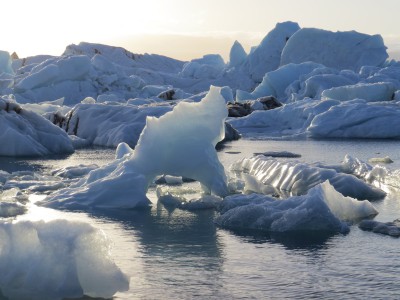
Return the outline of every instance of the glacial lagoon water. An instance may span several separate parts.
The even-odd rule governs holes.
[[[349,233],[326,236],[296,234],[292,235],[262,234],[251,232],[233,232],[217,228],[213,221],[216,215],[213,211],[190,212],[178,210],[168,210],[156,202],[155,187],[150,188],[148,195],[153,202],[153,209],[144,211],[116,210],[85,212],[65,212],[32,206],[29,213],[18,218],[31,220],[59,218],[74,219],[87,222],[103,230],[112,242],[112,256],[118,266],[131,277],[129,292],[115,294],[115,299],[311,299],[400,299],[400,284],[399,239],[360,230],[356,224],[352,225]],[[297,141],[271,140],[241,140],[229,143],[218,154],[226,169],[234,162],[243,157],[249,157],[256,153],[268,151],[290,151],[301,155],[297,160],[309,163],[339,164],[346,153],[366,161],[370,158],[388,156],[395,162],[386,167],[400,170],[400,141],[350,140]],[[8,171],[33,170],[44,172],[65,166],[95,163],[101,166],[114,158],[114,149],[93,148],[77,151],[74,155],[44,159],[0,159],[0,169]],[[400,218],[400,191],[391,190],[386,198],[373,203],[379,212],[376,220],[385,222]]]

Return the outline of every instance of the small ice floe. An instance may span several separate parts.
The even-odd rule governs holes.
[[[263,155],[269,157],[273,157],[290,158],[298,158],[302,156],[299,154],[294,153],[286,151],[266,151],[268,152],[258,153],[254,153],[255,156],[259,155]]]
[[[110,258],[110,242],[102,231],[96,229],[88,224],[74,221],[60,220],[54,220],[48,222],[40,221],[36,222],[26,221],[20,221],[15,223],[7,222],[0,222],[0,269],[7,272],[0,272],[0,288],[2,295],[9,299],[51,299],[80,298],[84,296],[110,298],[118,291],[126,291],[129,287],[129,279]]]
[[[172,189],[167,189],[157,188],[157,193],[158,201],[162,204],[168,209],[174,209],[176,208],[184,210],[193,211],[208,209],[215,209],[221,204],[222,198],[212,195],[195,195],[198,194],[196,190],[181,189],[175,193]],[[187,196],[192,194],[192,198],[187,200]]]
[[[360,229],[373,232],[391,236],[396,237],[400,237],[400,219],[397,219],[392,222],[382,222],[371,220],[364,220],[360,222],[359,227]]]
[[[54,170],[52,173],[53,176],[56,176],[64,178],[71,179],[78,178],[86,175],[91,171],[95,169],[99,168],[98,165],[94,164],[87,165],[83,164],[78,164],[80,165],[74,166],[65,167],[63,168]]]
[[[28,190],[31,192],[39,192],[41,193],[54,191],[62,188],[66,186],[66,183],[60,180],[60,178],[45,175],[34,172],[28,171],[19,171],[17,172],[13,172],[5,183],[3,187],[5,189],[9,189],[16,188],[22,190]]]
[[[283,200],[278,200],[268,196],[257,194],[228,196],[222,202],[220,206],[221,215],[216,220],[216,224],[224,228],[242,230],[254,230],[270,232],[318,231],[321,232],[338,232],[345,233],[349,231],[349,223],[355,222],[363,218],[377,215],[378,213],[372,204],[366,200],[360,201],[349,197],[345,197],[334,189],[334,187],[327,181],[318,185],[310,190],[307,195],[296,196]]]
[[[0,194],[0,218],[5,218],[14,217],[18,215],[24,214],[27,210],[25,205],[28,200],[27,196],[22,194],[19,189],[13,188],[8,190],[4,191]]]
[[[376,164],[380,163],[387,164],[393,163],[393,160],[388,156],[384,156],[386,157],[382,157],[370,158],[368,161],[369,163]]]
[[[182,177],[178,176],[164,175],[156,179],[155,183],[158,184],[176,185],[180,185],[183,184],[184,181]]]

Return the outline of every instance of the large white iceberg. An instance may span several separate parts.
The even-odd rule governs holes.
[[[11,299],[53,299],[76,298],[84,296],[108,298],[112,297],[116,292],[128,290],[129,286],[129,279],[115,264],[110,257],[110,243],[104,234],[88,224],[64,220],[56,220],[48,222],[40,221],[36,222],[22,221],[15,223],[0,222],[0,275],[0,294]]]
[[[304,28],[297,31],[289,40],[282,52],[281,61],[281,66],[291,63],[299,63],[311,61],[325,65],[325,66],[340,69],[348,69],[357,71],[363,66],[382,66],[388,57],[381,35],[370,35],[359,33],[355,31],[341,32],[334,32],[313,28]]]
[[[48,197],[43,204],[47,206],[66,208],[101,207],[111,207],[134,208],[147,206],[151,203],[146,196],[147,188],[157,175],[167,174],[177,176],[182,176],[198,180],[207,191],[222,196],[227,194],[227,181],[224,168],[218,159],[215,147],[218,141],[222,140],[224,136],[224,121],[227,115],[227,109],[219,88],[212,87],[206,97],[199,103],[180,102],[174,109],[159,118],[149,117],[134,152],[125,147],[125,151],[121,148],[117,151],[119,159],[99,169],[92,171],[77,183]]]
[[[347,222],[354,222],[364,218],[374,216],[378,213],[371,203],[365,200],[361,201],[356,200],[349,197],[345,197],[336,191],[327,181],[311,189],[306,195],[296,196],[283,200],[278,200],[262,195],[257,194],[245,195],[236,195],[227,197],[222,201],[221,208],[222,214],[216,219],[216,223],[220,226],[224,228],[244,230],[245,229],[275,232],[311,231],[334,232],[339,232],[346,233],[349,229]]]

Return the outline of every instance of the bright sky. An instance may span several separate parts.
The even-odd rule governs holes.
[[[227,58],[231,46],[235,40],[239,40],[247,50],[252,46],[258,44],[261,40],[277,23],[289,20],[298,22],[301,27],[313,27],[336,31],[354,30],[370,34],[381,34],[393,57],[400,59],[400,0],[238,0],[68,0],[64,1],[54,0],[11,0],[3,2],[1,21],[3,26],[1,34],[0,49],[11,52],[16,51],[20,57],[42,54],[61,55],[67,45],[84,41],[124,47],[135,53],[157,53],[180,59],[196,58],[208,53],[218,53]]]

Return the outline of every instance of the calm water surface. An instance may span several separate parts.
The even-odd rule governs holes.
[[[119,268],[131,276],[130,291],[116,295],[115,299],[324,299],[400,299],[400,239],[362,231],[354,224],[347,235],[338,234],[330,236],[276,235],[232,232],[216,228],[213,222],[216,213],[212,211],[193,213],[178,210],[168,211],[156,202],[154,186],[147,195],[154,202],[153,209],[146,211],[125,211],[121,210],[99,211],[90,214],[84,213],[59,212],[43,208],[34,208],[22,219],[35,219],[59,217],[86,221],[103,230],[113,242],[112,255]],[[390,156],[395,162],[388,167],[400,170],[400,141],[255,141],[243,140],[228,144],[218,155],[227,169],[231,163],[243,157],[249,157],[258,152],[273,151],[290,151],[303,155],[298,160],[310,163],[319,162],[338,165],[347,153],[364,160],[374,157]],[[46,171],[64,166],[93,163],[101,165],[113,159],[115,150],[107,149],[81,150],[70,156],[43,160],[17,159],[0,159],[0,168],[7,171],[22,170],[37,170]],[[392,221],[400,216],[400,193],[391,192],[385,199],[374,203],[380,213],[375,219],[381,221]]]

